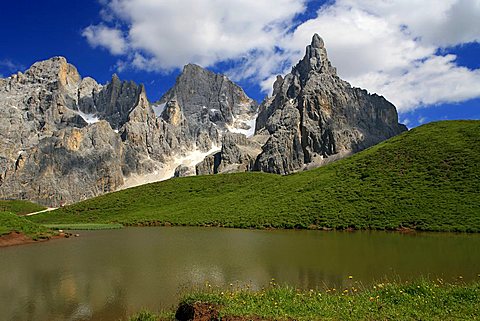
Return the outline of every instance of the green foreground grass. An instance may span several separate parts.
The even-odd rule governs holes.
[[[20,200],[0,200],[0,212],[10,212],[19,215],[24,215],[30,213],[41,211],[46,209],[46,207],[28,201]]]
[[[119,229],[123,228],[123,225],[119,224],[107,224],[85,223],[80,223],[78,224],[46,224],[42,225],[44,226],[51,229],[62,230],[102,230]]]
[[[13,213],[7,212],[0,212],[0,236],[12,232],[17,232],[22,233],[34,240],[49,238],[53,235],[53,231],[46,227],[32,222],[23,217],[19,217],[19,216]]]
[[[348,288],[305,291],[286,286],[278,286],[274,284],[268,288],[256,292],[248,289],[222,290],[218,289],[198,291],[188,295],[183,299],[183,303],[192,304],[200,302],[217,305],[221,316],[259,317],[272,320],[450,320],[476,320],[480,318],[480,283],[466,284],[444,284],[440,281],[436,282],[422,280],[411,283],[380,283],[371,288],[359,289],[354,281]],[[136,321],[172,320],[173,313],[168,317],[164,314],[160,316],[144,311],[133,317],[129,320]]]
[[[97,223],[118,223],[124,225],[186,225],[252,228],[301,228],[368,229],[391,230],[402,228],[430,231],[480,232],[480,132],[480,121],[443,121],[429,124],[416,128],[350,157],[317,169],[286,176],[261,173],[242,173],[181,178],[145,185],[105,195],[62,208],[53,212],[36,215],[30,220],[44,224]]]

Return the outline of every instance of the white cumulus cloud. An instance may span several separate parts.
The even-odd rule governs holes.
[[[462,44],[480,41],[480,0],[339,0],[321,5],[318,0],[179,0],[102,0],[103,6],[101,14],[104,19],[102,24],[88,26],[82,33],[92,46],[103,46],[116,55],[123,55],[118,64],[120,68],[135,68],[143,70],[169,72],[191,62],[207,67],[223,62],[233,67],[225,72],[235,80],[246,79],[258,83],[265,91],[269,91],[277,73],[286,73],[304,55],[304,49],[315,32],[324,38],[330,57],[340,76],[355,85],[383,95],[397,105],[399,111],[408,111],[419,107],[447,102],[457,102],[480,97],[480,72],[457,65],[455,55],[441,55],[442,50]],[[308,21],[296,21],[297,15],[312,7],[316,11]]]
[[[107,48],[111,54],[116,55],[120,55],[125,53],[127,49],[127,44],[125,40],[122,35],[121,31],[117,29],[108,27],[104,25],[91,25],[83,30],[82,34],[87,40],[90,45],[94,47],[98,47],[99,46]]]
[[[293,17],[304,10],[304,0],[270,0],[266,1],[250,0],[185,0],[181,1],[121,0],[113,0],[108,3],[107,7],[110,12],[120,20],[127,25],[128,43],[131,48],[134,66],[141,68],[168,69],[181,67],[187,63],[195,63],[205,66],[211,66],[220,61],[240,58],[252,51],[263,51],[273,47],[276,41],[290,24]],[[86,29],[94,31],[99,26],[91,26]],[[98,33],[106,28],[101,28]]]

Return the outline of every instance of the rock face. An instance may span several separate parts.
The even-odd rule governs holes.
[[[61,57],[56,57],[49,60],[36,63],[24,74],[18,73],[0,81],[0,125],[2,129],[0,133],[0,197],[5,198],[31,199],[50,205],[94,196],[108,191],[112,191],[123,184],[122,161],[123,148],[120,138],[104,120],[89,126],[90,119],[78,109],[79,101],[89,95],[84,93],[88,83],[92,93],[100,91],[101,87],[92,80],[82,81],[75,67],[69,64]]]
[[[380,95],[371,95],[365,90],[352,87],[337,76],[336,71],[328,59],[323,40],[315,34],[310,45],[306,49],[306,56],[284,77],[278,76],[274,86],[273,96],[262,103],[256,125],[256,133],[270,136],[256,159],[255,170],[283,174],[290,173],[306,166],[320,165],[330,157],[338,158],[362,150],[407,130],[405,126],[398,123],[398,117],[395,107]]]
[[[203,151],[209,150],[212,144],[221,146],[222,133],[227,131],[231,128],[237,128],[241,130],[249,120],[256,118],[256,114],[258,107],[256,102],[248,97],[240,87],[229,80],[226,76],[215,74],[196,65],[189,64],[184,67],[182,74],[178,77],[175,85],[155,105],[160,106],[165,106],[161,115],[164,120],[173,125],[183,127],[186,139],[195,143],[198,148]],[[249,126],[244,130],[250,130]],[[252,135],[254,129],[252,125]]]
[[[48,60],[36,63],[24,73],[18,73],[0,81],[0,198],[28,199],[52,206],[73,202],[119,189],[133,177],[142,184],[142,175],[154,175],[153,180],[159,180],[174,176],[183,176],[195,174],[195,166],[210,151],[220,148],[223,133],[238,120],[248,119],[256,116],[257,104],[245,95],[242,89],[223,76],[212,73],[194,65],[186,66],[177,83],[162,99],[166,103],[149,104],[144,86],[120,80],[115,74],[108,84],[102,86],[93,79],[88,77],[82,79],[76,69],[62,57],[55,57]],[[201,159],[189,161],[190,156]]]
[[[383,98],[352,87],[337,76],[327,57],[323,42],[316,34],[303,59],[285,77],[277,76],[272,97],[266,99],[260,106],[246,95],[242,89],[225,77],[190,64],[186,66],[173,87],[156,103],[150,103],[143,85],[122,81],[115,74],[109,83],[102,85],[88,77],[82,79],[77,70],[61,56],[35,63],[24,73],[19,72],[0,81],[0,198],[28,199],[50,206],[73,202],[138,184],[179,176],[197,175],[256,170],[284,174],[320,165],[361,150],[406,130],[404,126],[399,124],[395,107]]]

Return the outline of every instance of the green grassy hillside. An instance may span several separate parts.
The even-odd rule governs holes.
[[[21,200],[0,200],[0,211],[7,212],[11,212],[20,215],[22,215],[35,212],[45,210],[43,209],[47,209],[41,205],[27,201]]]
[[[22,233],[34,240],[42,239],[51,237],[53,233],[51,230],[41,225],[32,222],[23,217],[20,217],[13,213],[7,212],[0,212],[0,236],[12,232],[17,232]]]
[[[273,286],[256,292],[246,289],[204,289],[186,296],[183,301],[193,307],[198,306],[203,302],[217,307],[221,316],[243,316],[234,320],[250,320],[253,315],[265,320],[350,320],[354,321],[361,320],[477,320],[480,316],[480,284],[445,284],[420,280],[413,283],[379,283],[373,288],[363,288],[352,282],[351,286],[339,289],[313,290],[308,291],[296,289],[286,286]]]
[[[69,206],[53,212],[37,215],[29,219],[41,223],[120,223],[126,225],[172,224],[177,225],[214,225],[230,227],[281,228],[391,229],[402,228],[411,228],[419,230],[480,232],[480,121],[446,121],[428,124],[414,129],[348,158],[317,169],[286,176],[280,176],[262,173],[246,173],[180,178],[141,186],[105,195]]]

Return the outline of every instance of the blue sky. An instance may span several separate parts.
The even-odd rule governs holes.
[[[268,93],[274,76],[279,73],[286,73],[301,57],[313,33],[319,33],[324,38],[331,61],[336,66],[340,76],[355,85],[383,95],[397,106],[401,120],[411,127],[430,121],[446,119],[480,119],[480,0],[392,0],[388,1],[352,0],[323,1],[289,0],[182,0],[138,0],[32,1],[18,0],[3,3],[0,15],[0,75],[6,77],[18,70],[23,71],[36,61],[60,55],[76,66],[82,76],[90,76],[105,84],[115,72],[123,79],[144,83],[150,100],[155,101],[172,86],[183,65],[189,62],[197,63],[216,72],[224,73],[241,85],[252,99],[262,100]]]

